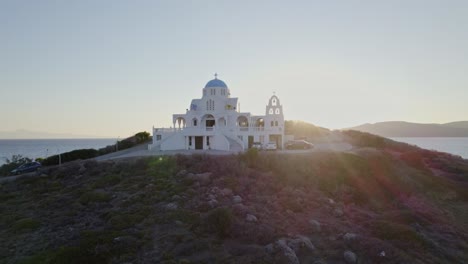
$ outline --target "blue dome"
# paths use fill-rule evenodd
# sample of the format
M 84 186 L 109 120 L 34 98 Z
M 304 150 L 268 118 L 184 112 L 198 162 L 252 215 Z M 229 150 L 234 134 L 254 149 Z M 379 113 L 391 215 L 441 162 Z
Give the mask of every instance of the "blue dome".
M 209 81 L 205 86 L 205 88 L 212 88 L 214 87 L 227 88 L 227 86 L 223 81 L 216 78 L 214 79 Z

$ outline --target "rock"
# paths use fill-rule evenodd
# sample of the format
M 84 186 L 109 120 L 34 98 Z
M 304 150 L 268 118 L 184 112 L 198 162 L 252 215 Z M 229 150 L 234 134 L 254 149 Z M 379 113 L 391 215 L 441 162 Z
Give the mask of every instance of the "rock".
M 300 263 L 295 252 L 289 247 L 284 239 L 279 239 L 275 244 L 276 248 L 278 249 L 281 256 L 286 259 L 285 263 L 295 264 L 299 264 Z M 284 262 L 279 262 L 282 263 Z
M 165 208 L 169 210 L 174 210 L 178 209 L 178 205 L 175 203 L 169 203 L 165 205 Z
M 343 238 L 346 242 L 350 242 L 356 240 L 357 238 L 357 234 L 353 233 L 346 233 L 343 237 Z
M 272 254 L 274 253 L 274 245 L 271 243 L 267 245 L 264 247 L 264 249 L 267 253 Z
M 251 222 L 256 222 L 258 221 L 257 217 L 251 214 L 247 214 L 246 217 L 246 221 Z
M 337 208 L 333 211 L 333 212 L 335 216 L 340 217 L 341 217 L 345 214 L 344 213 L 341 209 Z
M 314 261 L 313 264 L 325 264 L 327 263 L 321 260 L 316 260 L 318 261 Z
M 226 196 L 231 196 L 233 194 L 232 190 L 228 188 L 223 188 L 225 189 L 221 190 L 221 195 Z
M 208 172 L 204 173 L 196 174 L 193 176 L 194 180 L 198 181 L 200 184 L 201 185 L 205 185 L 209 184 L 212 173 L 211 172 Z
M 208 200 L 215 200 L 216 198 L 216 196 L 212 194 L 209 194 L 208 196 Z
M 386 255 L 385 251 L 381 251 L 379 254 L 380 257 L 385 257 Z
M 237 204 L 238 203 L 242 203 L 242 199 L 239 195 L 235 195 L 233 198 L 233 202 Z
M 240 215 L 244 215 L 248 212 L 248 208 L 244 205 L 241 203 L 237 203 L 239 204 L 234 204 L 232 207 L 233 210 L 235 214 Z
M 181 196 L 177 195 L 173 195 L 175 196 L 172 196 L 172 200 L 177 201 L 181 199 Z
M 309 220 L 309 224 L 311 225 L 313 231 L 319 233 L 317 232 L 321 232 L 321 226 L 320 222 L 314 219 L 310 219 L 312 220 Z
M 82 164 L 80 164 L 80 166 L 78 170 L 79 173 L 81 174 L 85 172 L 86 171 L 86 167 Z
M 305 249 L 309 251 L 314 251 L 315 249 L 309 238 L 306 237 L 301 235 L 299 235 L 292 239 L 289 239 L 287 243 L 290 248 L 294 250 L 295 253 L 299 253 L 301 250 Z
M 181 176 L 186 176 L 187 175 L 187 171 L 186 170 L 182 170 L 180 171 L 175 175 L 180 177 Z
M 212 208 L 214 208 L 218 205 L 218 201 L 215 199 L 211 199 L 213 200 L 208 201 L 208 205 Z
M 346 262 L 349 263 L 356 263 L 357 259 L 356 255 L 352 251 L 346 250 L 348 251 L 345 251 L 343 255 Z

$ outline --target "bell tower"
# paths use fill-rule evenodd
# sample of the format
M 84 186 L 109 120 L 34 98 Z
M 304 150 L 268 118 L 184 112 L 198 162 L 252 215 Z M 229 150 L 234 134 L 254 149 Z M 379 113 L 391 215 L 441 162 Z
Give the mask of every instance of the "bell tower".
M 278 97 L 274 94 L 269 100 L 267 107 L 266 105 L 265 122 L 265 126 L 268 127 L 284 127 L 284 121 L 283 108 Z

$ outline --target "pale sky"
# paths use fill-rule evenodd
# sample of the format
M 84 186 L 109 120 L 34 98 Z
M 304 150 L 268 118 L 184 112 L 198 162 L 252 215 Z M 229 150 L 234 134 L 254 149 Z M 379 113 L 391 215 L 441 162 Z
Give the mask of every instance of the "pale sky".
M 216 71 L 231 90 L 231 96 L 240 98 L 241 110 L 261 115 L 270 96 L 275 92 L 280 97 L 286 120 L 301 120 L 329 128 L 344 128 L 370 122 L 397 120 L 425 123 L 441 123 L 468 119 L 468 1 L 396 1 L 187 1 L 70 1 L 0 0 L 0 131 L 23 129 L 49 132 L 112 137 L 123 137 L 155 127 L 170 127 L 173 113 L 184 113 L 192 98 L 201 98 L 203 87 Z

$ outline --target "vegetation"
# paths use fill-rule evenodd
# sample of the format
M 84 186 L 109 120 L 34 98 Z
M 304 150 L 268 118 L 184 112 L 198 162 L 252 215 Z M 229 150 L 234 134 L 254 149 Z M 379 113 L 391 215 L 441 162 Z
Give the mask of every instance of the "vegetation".
M 94 149 L 78 149 L 80 150 L 75 150 L 68 152 L 63 153 L 59 155 L 54 155 L 49 157 L 44 160 L 43 159 L 42 165 L 47 166 L 54 165 L 58 165 L 59 163 L 63 163 L 72 161 L 80 159 L 86 159 L 93 158 L 97 156 L 98 156 L 98 151 Z
M 318 261 L 341 262 L 345 250 L 353 251 L 361 263 L 455 263 L 468 261 L 468 233 L 467 212 L 468 162 L 447 154 L 432 152 L 357 132 L 345 132 L 355 149 L 345 152 L 315 152 L 295 154 L 284 154 L 251 150 L 241 154 L 228 156 L 186 155 L 135 158 L 101 162 L 90 160 L 70 162 L 60 167 L 44 167 L 43 176 L 3 183 L 0 187 L 1 214 L 0 219 L 0 262 L 13 263 L 218 263 L 285 263 L 285 252 L 296 257 L 302 263 Z M 307 251 L 307 243 L 298 239 L 296 235 L 315 245 L 315 250 Z M 321 228 L 311 228 L 311 220 L 321 223 Z M 277 251 L 288 246 L 290 251 Z M 385 251 L 385 258 L 378 255 Z
M 5 176 L 10 174 L 12 170 L 24 164 L 28 163 L 32 161 L 30 158 L 24 157 L 20 155 L 13 155 L 11 159 L 6 159 L 6 163 L 4 165 L 0 166 L 0 175 L 5 175 Z
M 314 138 L 317 138 L 325 136 L 330 134 L 330 130 L 326 129 L 327 128 L 318 127 L 309 123 L 301 121 L 285 121 L 285 134 L 289 135 L 293 135 L 296 139 L 305 139 L 310 140 Z

